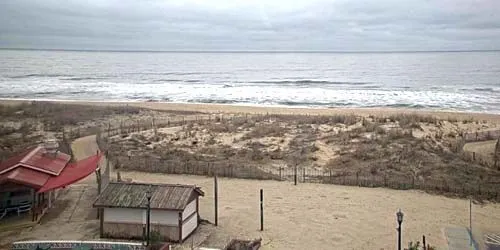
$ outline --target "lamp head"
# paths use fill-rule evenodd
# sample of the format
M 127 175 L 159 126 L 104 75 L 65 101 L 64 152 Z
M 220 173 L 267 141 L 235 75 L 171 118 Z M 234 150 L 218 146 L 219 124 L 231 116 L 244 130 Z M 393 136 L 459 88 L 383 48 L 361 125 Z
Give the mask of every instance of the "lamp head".
M 397 220 L 400 225 L 403 221 L 403 217 L 404 217 L 403 211 L 402 213 L 400 208 L 399 210 L 396 214 L 397 216 Z

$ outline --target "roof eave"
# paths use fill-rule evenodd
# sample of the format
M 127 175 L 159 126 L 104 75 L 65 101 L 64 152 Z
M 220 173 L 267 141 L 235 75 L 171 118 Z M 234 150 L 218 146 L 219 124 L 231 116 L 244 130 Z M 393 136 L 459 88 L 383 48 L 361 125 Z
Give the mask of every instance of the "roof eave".
M 27 187 L 33 188 L 33 189 L 37 190 L 42 187 L 36 184 L 21 181 L 14 179 L 12 179 L 8 177 L 0 181 L 1 184 L 9 182 L 12 183 L 20 185 Z
M 196 192 L 201 196 L 204 197 L 205 195 L 205 194 L 201 189 L 201 187 L 195 187 L 194 190 Z
M 99 205 L 93 204 L 93 207 L 96 208 L 120 208 L 137 209 L 147 209 L 147 207 L 146 206 L 136 207 L 118 206 L 106 205 Z M 176 211 L 182 211 L 185 209 L 163 208 L 159 208 L 151 207 L 151 210 L 159 210 Z

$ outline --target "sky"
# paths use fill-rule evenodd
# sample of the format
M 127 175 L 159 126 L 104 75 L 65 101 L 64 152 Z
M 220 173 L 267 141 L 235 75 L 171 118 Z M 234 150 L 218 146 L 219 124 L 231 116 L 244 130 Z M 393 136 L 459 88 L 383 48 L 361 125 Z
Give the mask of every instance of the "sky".
M 20 0 L 0 0 L 0 48 L 80 49 L 99 50 L 140 50 L 251 51 L 255 50 L 276 51 L 414 51 L 453 50 L 500 50 L 500 1 L 495 0 L 210 0 Z

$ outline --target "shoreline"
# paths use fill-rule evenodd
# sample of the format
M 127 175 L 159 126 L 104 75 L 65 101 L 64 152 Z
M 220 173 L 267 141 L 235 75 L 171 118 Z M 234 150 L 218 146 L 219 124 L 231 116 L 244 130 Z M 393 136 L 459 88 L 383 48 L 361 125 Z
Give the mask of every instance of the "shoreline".
M 212 103 L 191 103 L 169 102 L 127 101 L 105 101 L 83 100 L 60 100 L 38 99 L 16 99 L 0 98 L 0 104 L 7 105 L 16 105 L 33 101 L 49 102 L 56 103 L 68 103 L 80 105 L 109 106 L 130 106 L 154 110 L 191 111 L 206 113 L 224 113 L 228 114 L 232 113 L 263 114 L 304 115 L 348 115 L 352 114 L 362 116 L 367 116 L 371 115 L 378 116 L 388 116 L 398 114 L 408 114 L 431 115 L 441 119 L 455 118 L 461 120 L 469 119 L 494 121 L 495 122 L 500 122 L 500 114 L 462 111 L 451 111 L 427 109 L 404 108 L 384 107 L 334 107 L 330 108 L 320 107 L 292 107 L 294 106 L 258 105 L 228 104 Z

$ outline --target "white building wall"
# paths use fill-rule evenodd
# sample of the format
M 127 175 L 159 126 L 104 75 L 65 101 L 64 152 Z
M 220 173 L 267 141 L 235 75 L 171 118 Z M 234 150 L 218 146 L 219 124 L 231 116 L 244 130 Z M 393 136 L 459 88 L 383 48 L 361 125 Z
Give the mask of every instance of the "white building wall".
M 147 211 L 146 209 L 122 208 L 104 208 L 104 222 L 126 223 L 130 223 L 145 224 L 147 215 L 146 216 Z M 150 220 L 152 224 L 157 224 L 174 226 L 178 226 L 179 220 L 179 216 L 177 211 L 151 210 L 151 216 Z
M 143 212 L 145 212 L 141 209 L 125 208 L 104 208 L 104 217 L 103 217 L 105 222 L 110 222 L 133 223 L 137 223 L 142 224 L 143 222 Z
M 155 210 L 151 210 L 151 223 L 156 223 L 164 225 L 178 226 L 179 224 L 179 212 L 177 211 L 156 210 Z M 146 214 L 146 209 L 145 212 Z
M 182 238 L 183 240 L 188 237 L 189 234 L 196 229 L 197 225 L 197 214 L 196 214 L 189 219 L 190 220 L 185 221 L 182 227 Z
M 195 199 L 189 203 L 186 207 L 182 214 L 182 219 L 184 220 L 188 217 L 193 213 L 196 211 L 196 199 Z

